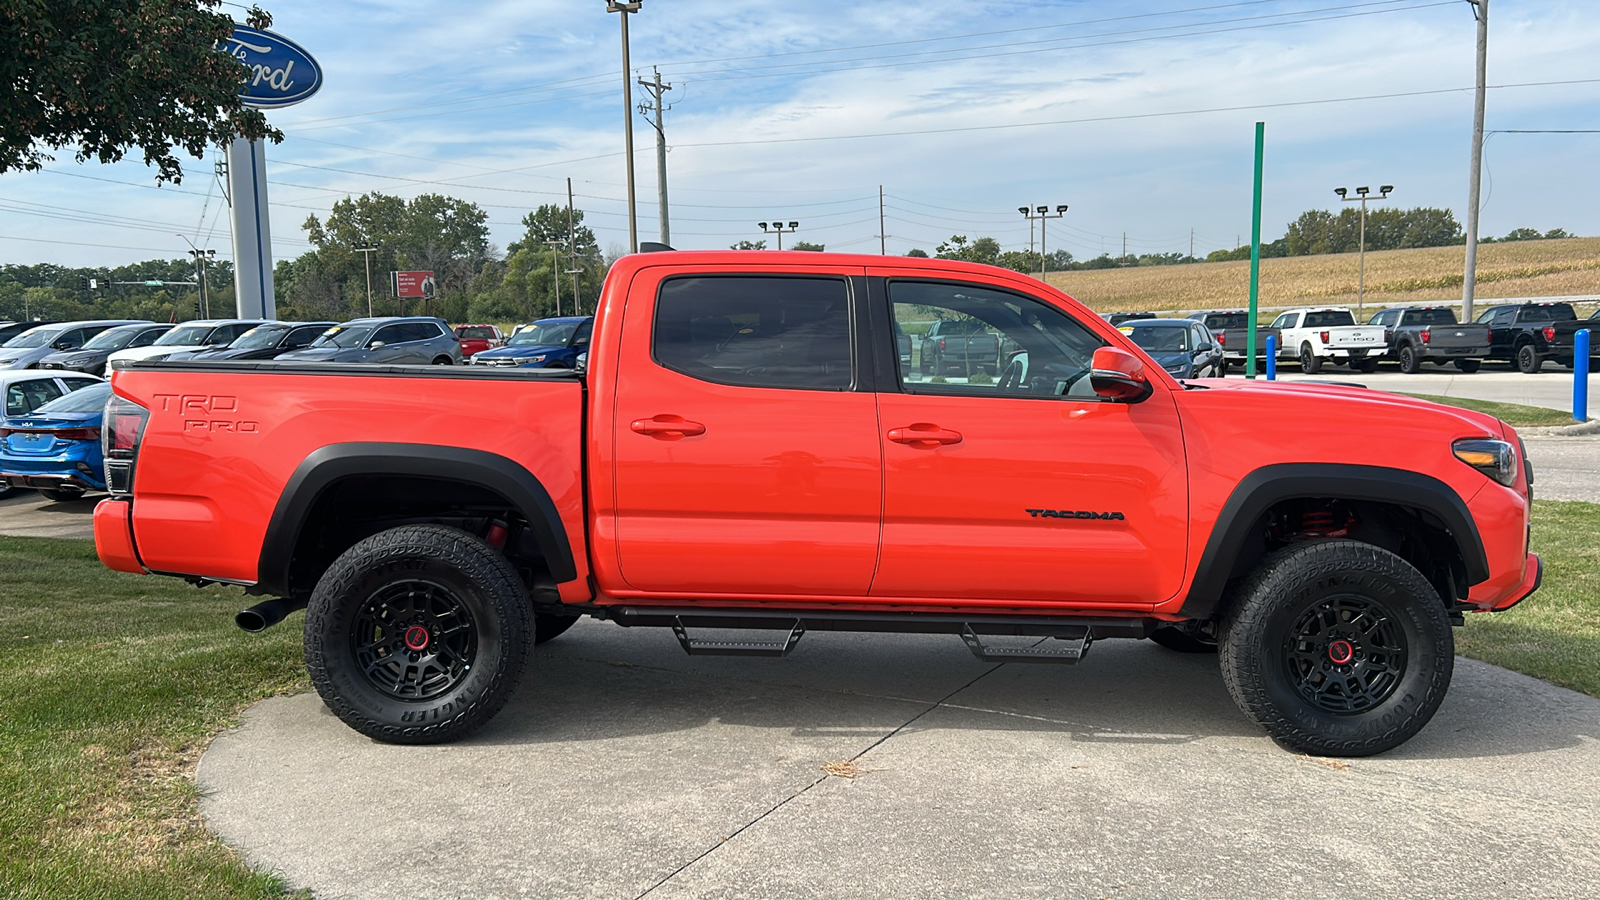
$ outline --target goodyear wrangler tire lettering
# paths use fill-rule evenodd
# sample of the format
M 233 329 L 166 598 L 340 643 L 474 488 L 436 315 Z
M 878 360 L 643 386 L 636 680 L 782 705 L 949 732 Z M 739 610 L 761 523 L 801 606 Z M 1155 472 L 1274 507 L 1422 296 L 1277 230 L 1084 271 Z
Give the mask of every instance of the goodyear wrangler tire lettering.
M 1427 724 L 1442 701 L 1453 673 L 1453 640 L 1444 603 L 1433 586 L 1412 566 L 1387 550 L 1349 540 L 1296 545 L 1270 555 L 1229 599 L 1218 649 L 1224 682 L 1235 702 L 1279 744 L 1296 751 L 1329 756 L 1363 756 L 1384 752 L 1411 738 Z
M 308 605 L 304 639 L 307 669 L 326 706 L 350 727 L 379 741 L 406 744 L 438 743 L 463 737 L 480 727 L 499 711 L 519 683 L 531 644 L 529 601 L 521 580 L 502 555 L 475 536 L 453 528 L 429 525 L 392 528 L 357 543 L 338 558 L 320 580 Z

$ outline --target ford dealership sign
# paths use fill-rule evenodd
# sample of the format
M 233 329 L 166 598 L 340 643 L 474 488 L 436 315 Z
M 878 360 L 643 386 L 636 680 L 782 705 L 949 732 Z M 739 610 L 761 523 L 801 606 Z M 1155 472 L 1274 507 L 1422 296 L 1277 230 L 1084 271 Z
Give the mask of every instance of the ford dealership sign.
M 321 88 L 322 74 L 317 62 L 300 46 L 276 33 L 235 24 L 233 35 L 223 48 L 245 65 L 248 71 L 239 94 L 247 106 L 269 108 L 288 106 L 305 100 Z

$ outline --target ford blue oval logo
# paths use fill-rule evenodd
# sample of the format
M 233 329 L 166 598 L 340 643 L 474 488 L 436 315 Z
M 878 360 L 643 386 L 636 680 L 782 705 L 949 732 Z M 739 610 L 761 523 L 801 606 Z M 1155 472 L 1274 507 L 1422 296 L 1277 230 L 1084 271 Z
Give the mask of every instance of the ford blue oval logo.
M 245 65 L 248 70 L 239 95 L 247 106 L 268 108 L 288 106 L 305 100 L 321 88 L 322 74 L 317 62 L 299 45 L 275 33 L 235 24 L 233 35 L 223 48 Z

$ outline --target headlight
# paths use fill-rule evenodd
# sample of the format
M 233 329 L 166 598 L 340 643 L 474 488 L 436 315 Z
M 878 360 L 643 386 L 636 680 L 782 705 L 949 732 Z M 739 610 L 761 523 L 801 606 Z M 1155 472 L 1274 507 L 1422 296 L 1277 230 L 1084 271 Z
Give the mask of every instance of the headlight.
M 1511 486 L 1516 480 L 1518 462 L 1517 449 L 1511 444 L 1500 439 L 1460 439 L 1452 445 L 1454 455 L 1463 462 L 1481 471 L 1501 484 Z
M 543 362 L 547 357 L 546 355 L 537 355 L 524 358 L 525 363 Z

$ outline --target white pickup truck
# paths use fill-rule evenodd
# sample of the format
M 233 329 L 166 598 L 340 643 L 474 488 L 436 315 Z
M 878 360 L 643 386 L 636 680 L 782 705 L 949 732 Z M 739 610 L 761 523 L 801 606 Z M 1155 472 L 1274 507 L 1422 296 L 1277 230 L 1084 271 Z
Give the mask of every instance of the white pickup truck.
M 1328 361 L 1342 361 L 1363 372 L 1375 371 L 1378 360 L 1387 350 L 1385 331 L 1381 326 L 1358 325 L 1351 310 L 1340 307 L 1306 307 L 1283 312 L 1270 326 L 1281 331 L 1278 357 L 1299 358 L 1304 372 L 1314 374 Z

